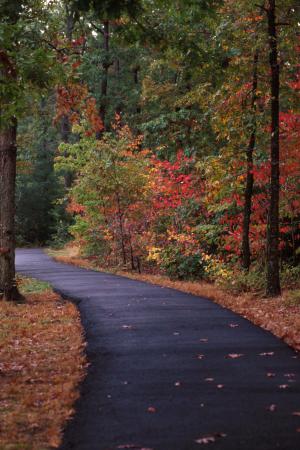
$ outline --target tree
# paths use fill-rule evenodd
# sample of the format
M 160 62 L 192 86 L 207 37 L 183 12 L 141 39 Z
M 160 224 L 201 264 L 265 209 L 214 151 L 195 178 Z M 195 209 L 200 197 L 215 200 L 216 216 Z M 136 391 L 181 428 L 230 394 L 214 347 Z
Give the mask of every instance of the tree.
M 251 108 L 253 112 L 253 124 L 246 152 L 247 159 L 246 180 L 244 195 L 243 227 L 242 236 L 242 247 L 241 251 L 242 259 L 242 267 L 249 271 L 251 260 L 250 241 L 249 236 L 252 207 L 252 200 L 254 179 L 253 170 L 253 156 L 256 140 L 256 109 L 258 77 L 257 70 L 259 53 L 256 48 L 253 61 L 253 68 Z
M 268 217 L 267 238 L 267 285 L 266 292 L 268 296 L 277 296 L 281 294 L 279 266 L 279 203 L 280 181 L 280 172 L 279 161 L 280 157 L 279 130 L 279 116 L 280 70 L 278 58 L 278 40 L 276 26 L 276 0 L 268 0 L 268 6 L 266 10 L 268 22 L 269 56 L 269 61 L 271 73 L 270 81 L 271 93 L 271 127 L 270 131 L 271 135 L 270 151 L 271 157 L 270 161 L 271 165 L 270 194 Z
M 0 212 L 0 295 L 6 300 L 21 300 L 15 281 L 15 232 L 14 228 L 15 198 L 16 161 L 17 149 L 17 131 L 18 119 L 26 109 L 26 102 L 28 98 L 28 90 L 35 88 L 43 88 L 47 86 L 50 80 L 48 70 L 52 62 L 51 57 L 47 50 L 36 46 L 41 39 L 41 31 L 45 30 L 44 24 L 45 12 L 42 2 L 29 0 L 22 2 L 6 0 L 1 0 L 1 29 L 0 73 L 2 85 L 1 95 L 0 145 L 0 193 L 1 197 Z

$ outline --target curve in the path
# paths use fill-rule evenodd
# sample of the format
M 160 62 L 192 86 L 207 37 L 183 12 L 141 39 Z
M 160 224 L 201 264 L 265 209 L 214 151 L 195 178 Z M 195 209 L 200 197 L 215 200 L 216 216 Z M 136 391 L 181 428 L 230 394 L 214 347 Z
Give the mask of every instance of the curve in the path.
M 204 447 L 209 440 L 196 441 L 206 436 L 212 436 L 209 448 L 224 450 L 298 450 L 300 446 L 300 417 L 292 413 L 300 411 L 299 381 L 300 369 L 298 355 L 283 342 L 244 319 L 206 299 L 109 274 L 96 272 L 54 262 L 40 250 L 19 250 L 17 254 L 17 268 L 19 272 L 51 283 L 58 290 L 77 301 L 80 310 L 88 344 L 87 351 L 90 364 L 88 375 L 82 386 L 82 395 L 77 404 L 77 413 L 66 429 L 62 450 L 89 450 L 139 449 L 168 450 L 194 450 Z

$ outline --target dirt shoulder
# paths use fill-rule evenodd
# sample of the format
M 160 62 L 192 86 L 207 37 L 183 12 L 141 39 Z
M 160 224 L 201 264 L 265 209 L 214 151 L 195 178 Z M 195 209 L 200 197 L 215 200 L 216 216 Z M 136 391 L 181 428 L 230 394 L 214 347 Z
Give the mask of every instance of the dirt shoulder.
M 84 352 L 85 344 L 79 314 L 75 306 L 52 291 L 49 285 L 29 279 L 21 278 L 19 282 L 21 291 L 26 297 L 26 304 L 16 304 L 0 301 L 0 319 L 1 323 L 0 340 L 0 378 L 1 382 L 0 399 L 0 450 L 44 450 L 58 447 L 61 442 L 63 428 L 66 421 L 72 416 L 74 404 L 79 395 L 79 384 L 85 374 L 86 362 Z

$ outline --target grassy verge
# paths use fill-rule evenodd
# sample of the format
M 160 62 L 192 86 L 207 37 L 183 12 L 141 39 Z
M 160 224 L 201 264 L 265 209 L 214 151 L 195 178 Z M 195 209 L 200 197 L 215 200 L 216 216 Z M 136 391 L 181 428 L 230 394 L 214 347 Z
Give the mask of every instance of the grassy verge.
M 265 298 L 253 293 L 248 293 L 234 294 L 221 289 L 214 284 L 202 281 L 193 282 L 189 281 L 175 281 L 163 275 L 139 274 L 133 272 L 112 270 L 113 273 L 133 279 L 149 282 L 153 284 L 176 289 L 192 294 L 209 298 L 215 302 L 241 315 L 257 325 L 269 331 L 278 337 L 282 339 L 296 350 L 300 351 L 300 303 L 298 296 L 300 297 L 299 291 L 291 290 L 285 290 L 280 298 Z M 68 247 L 62 250 L 50 250 L 48 253 L 54 258 L 59 261 L 87 268 L 91 268 L 95 270 L 107 271 L 107 268 L 97 267 L 94 262 L 79 256 L 76 248 Z
M 34 280 L 21 278 L 19 282 L 21 291 L 26 297 L 26 304 L 16 304 L 0 301 L 0 320 L 1 324 L 0 335 L 0 450 L 44 450 L 58 447 L 61 441 L 63 426 L 73 413 L 73 405 L 78 396 L 78 384 L 83 379 L 85 371 L 84 340 L 78 311 L 74 305 L 61 299 L 59 295 L 53 292 L 48 284 Z

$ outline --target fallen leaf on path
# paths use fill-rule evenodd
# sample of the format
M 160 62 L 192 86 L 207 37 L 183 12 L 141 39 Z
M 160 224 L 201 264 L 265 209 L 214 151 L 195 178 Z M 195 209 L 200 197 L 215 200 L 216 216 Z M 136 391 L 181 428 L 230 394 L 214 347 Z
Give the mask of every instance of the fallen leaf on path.
M 219 438 L 223 438 L 227 436 L 225 433 L 215 433 L 212 435 L 207 435 L 199 438 L 195 440 L 196 443 L 201 444 L 208 444 L 213 443 Z
M 228 354 L 225 358 L 235 359 L 237 358 L 241 358 L 239 357 L 243 356 L 243 354 L 232 353 Z
M 122 328 L 125 329 L 131 329 L 134 327 L 131 325 L 122 325 Z
M 260 356 L 273 356 L 274 354 L 274 352 L 263 352 L 258 355 Z
M 115 448 L 120 449 L 125 449 L 142 450 L 152 450 L 154 449 L 139 446 L 134 444 L 123 444 L 125 445 L 120 445 Z
M 180 387 L 181 386 L 181 382 L 178 381 L 173 384 L 177 387 Z
M 194 441 L 197 443 L 200 444 L 207 444 L 215 442 L 216 438 L 213 436 L 207 436 L 200 438 Z
M 229 327 L 234 328 L 235 328 L 240 326 L 237 324 L 231 323 L 230 322 Z
M 147 410 L 149 413 L 156 413 L 156 408 L 152 406 L 149 406 Z
M 222 384 L 218 384 L 217 387 L 219 389 L 221 389 L 225 386 Z

